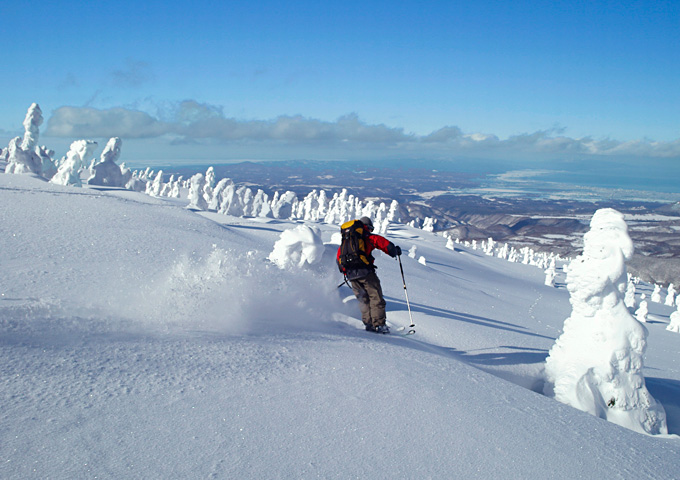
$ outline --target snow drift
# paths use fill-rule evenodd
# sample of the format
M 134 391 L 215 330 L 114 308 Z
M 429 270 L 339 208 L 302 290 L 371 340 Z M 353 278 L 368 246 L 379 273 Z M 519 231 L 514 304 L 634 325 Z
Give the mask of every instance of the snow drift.
M 281 268 L 294 267 L 302 267 L 306 265 L 313 265 L 319 262 L 323 256 L 324 246 L 320 236 L 320 232 L 318 228 L 300 225 L 293 229 L 287 230 L 282 233 L 279 240 L 274 244 L 274 248 L 268 258 Z

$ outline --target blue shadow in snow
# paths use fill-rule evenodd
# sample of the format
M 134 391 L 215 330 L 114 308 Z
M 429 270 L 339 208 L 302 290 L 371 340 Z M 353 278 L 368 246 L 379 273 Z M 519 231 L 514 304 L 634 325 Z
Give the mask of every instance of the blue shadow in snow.
M 486 327 L 499 329 L 513 332 L 525 335 L 554 340 L 555 338 L 538 334 L 528 331 L 525 327 L 518 325 L 475 315 L 451 311 L 435 307 L 428 306 L 420 304 L 411 303 L 411 310 L 414 312 L 419 312 L 430 315 L 442 317 Z M 407 310 L 406 302 L 392 297 L 386 297 L 392 303 L 398 305 L 397 309 L 402 311 Z
M 544 363 L 548 355 L 548 350 L 523 347 L 503 346 L 498 346 L 499 349 L 515 350 L 512 352 L 473 353 L 470 351 L 455 351 L 454 355 L 469 363 L 479 365 L 495 366 L 504 365 L 533 364 Z
M 650 377 L 645 377 L 645 383 L 650 393 L 658 402 L 662 404 L 666 412 L 667 419 L 668 433 L 680 435 L 680 381 L 671 379 Z
M 427 261 L 427 264 L 430 265 L 435 265 L 441 267 L 447 268 L 455 270 L 461 270 L 463 269 L 454 265 L 446 264 L 445 264 L 438 262 L 431 261 Z
M 224 224 L 225 228 L 234 229 L 250 230 L 263 231 L 268 231 L 278 233 L 282 232 L 281 231 L 273 228 L 261 226 L 249 225 L 231 224 L 227 224 L 229 225 L 225 225 Z

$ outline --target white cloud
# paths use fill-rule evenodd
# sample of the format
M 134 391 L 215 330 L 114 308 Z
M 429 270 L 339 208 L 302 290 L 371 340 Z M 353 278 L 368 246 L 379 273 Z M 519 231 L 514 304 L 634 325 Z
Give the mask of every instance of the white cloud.
M 415 138 L 403 133 L 402 129 L 391 128 L 384 125 L 368 125 L 360 121 L 356 114 L 345 115 L 334 122 L 306 118 L 302 116 L 280 116 L 273 120 L 239 120 L 225 117 L 220 108 L 192 101 L 184 101 L 175 106 L 169 116 L 166 111 L 162 116 L 168 120 L 162 121 L 144 112 L 121 108 L 102 110 L 84 107 L 61 107 L 55 110 L 48 122 L 46 135 L 62 137 L 101 137 L 114 136 L 134 138 L 148 138 L 166 135 L 172 135 L 194 139 L 213 139 L 229 141 L 276 141 L 296 143 L 330 143 L 343 142 L 388 144 L 406 141 Z
M 160 136 L 171 132 L 169 125 L 159 121 L 146 113 L 122 108 L 115 108 L 103 110 L 87 107 L 59 107 L 50 117 L 45 135 L 57 137 L 82 138 L 118 137 L 125 138 L 147 138 Z
M 424 136 L 406 133 L 403 129 L 365 123 L 354 113 L 343 116 L 334 121 L 319 120 L 298 115 L 290 116 L 283 115 L 271 120 L 243 120 L 226 117 L 221 107 L 188 100 L 164 108 L 155 116 L 134 109 L 114 108 L 104 110 L 85 107 L 61 107 L 55 110 L 48 122 L 46 136 L 77 138 L 98 138 L 115 136 L 136 139 L 168 136 L 174 144 L 206 141 L 228 143 L 237 142 L 242 145 L 275 144 L 321 148 L 370 148 L 373 152 L 377 148 L 394 150 L 400 148 L 411 154 L 423 154 L 481 156 L 487 155 L 529 158 L 571 155 L 630 156 L 668 158 L 680 157 L 680 140 L 669 142 L 657 142 L 649 140 L 623 141 L 608 139 L 595 140 L 591 137 L 573 138 L 564 135 L 563 130 L 553 129 L 521 134 L 502 139 L 495 135 L 483 133 L 464 133 L 458 126 L 447 126 Z
M 423 137 L 422 141 L 426 143 L 443 143 L 447 142 L 456 141 L 463 137 L 463 133 L 459 127 L 447 126 L 435 131 L 428 135 Z

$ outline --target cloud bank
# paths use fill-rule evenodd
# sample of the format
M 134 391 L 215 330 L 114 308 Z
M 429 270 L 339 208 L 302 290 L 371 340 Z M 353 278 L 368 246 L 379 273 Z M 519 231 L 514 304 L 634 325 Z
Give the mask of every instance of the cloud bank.
M 273 144 L 355 149 L 362 148 L 383 148 L 391 150 L 399 149 L 410 154 L 467 155 L 534 155 L 544 157 L 554 155 L 581 155 L 671 158 L 680 157 L 680 139 L 672 142 L 659 142 L 648 140 L 622 141 L 609 139 L 573 138 L 564 135 L 562 130 L 554 129 L 522 134 L 502 139 L 493 134 L 465 133 L 457 126 L 446 126 L 427 135 L 418 135 L 406 132 L 401 128 L 367 124 L 355 114 L 348 114 L 332 122 L 295 115 L 278 117 L 271 120 L 245 120 L 226 117 L 220 107 L 187 100 L 165 109 L 154 116 L 148 113 L 128 108 L 101 109 L 64 106 L 55 110 L 48 122 L 45 136 L 75 138 L 103 138 L 116 136 L 125 139 L 148 139 L 166 137 L 173 143 L 198 143 L 205 141 L 243 144 Z

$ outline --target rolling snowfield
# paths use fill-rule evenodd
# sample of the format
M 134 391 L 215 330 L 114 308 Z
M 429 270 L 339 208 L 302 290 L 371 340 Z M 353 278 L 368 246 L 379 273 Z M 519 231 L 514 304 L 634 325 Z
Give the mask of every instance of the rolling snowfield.
M 545 286 L 541 268 L 509 262 L 457 245 L 453 252 L 442 236 L 396 224 L 385 235 L 404 250 L 402 261 L 417 334 L 407 337 L 364 332 L 355 300 L 334 265 L 336 225 L 310 224 L 323 239 L 322 257 L 310 266 L 280 268 L 269 258 L 282 232 L 301 226 L 302 222 L 236 217 L 186 210 L 186 201 L 159 199 L 126 190 L 69 187 L 50 184 L 32 175 L 0 175 L 0 364 L 0 479 L 56 478 L 364 478 L 368 479 L 427 478 L 671 479 L 680 477 L 680 334 L 665 330 L 674 308 L 651 302 L 644 373 L 650 394 L 665 407 L 669 435 L 642 435 L 543 396 L 543 364 L 572 309 L 561 271 L 555 287 Z M 378 253 L 377 262 L 393 330 L 410 322 L 398 261 Z M 652 292 L 649 285 L 639 285 L 638 295 Z M 405 255 L 416 246 L 416 259 Z

